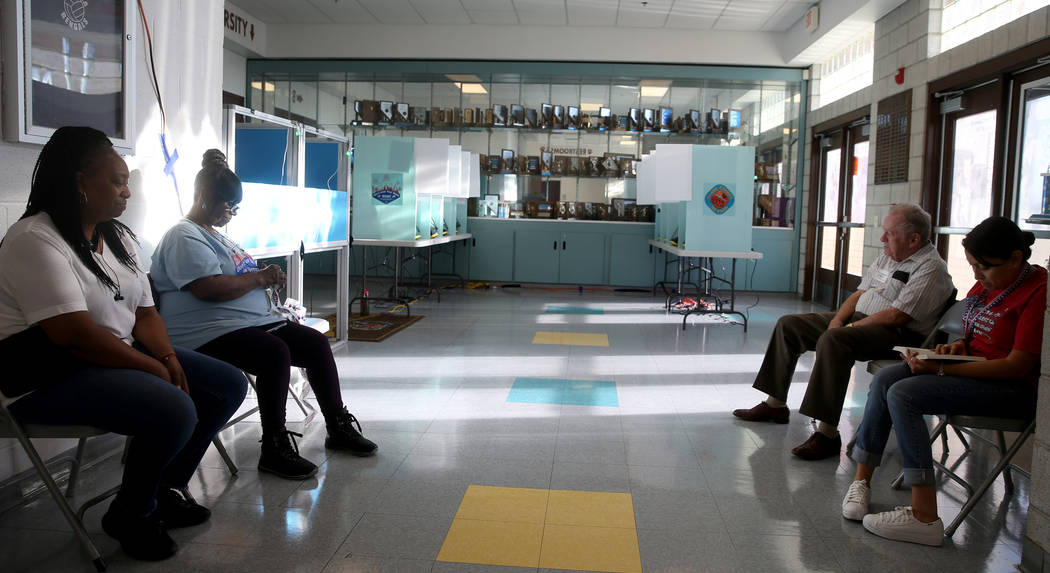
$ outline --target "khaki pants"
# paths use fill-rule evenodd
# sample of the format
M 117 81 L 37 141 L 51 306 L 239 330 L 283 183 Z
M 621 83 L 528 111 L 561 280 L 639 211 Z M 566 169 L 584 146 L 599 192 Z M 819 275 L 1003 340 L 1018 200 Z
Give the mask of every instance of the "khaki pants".
M 828 330 L 828 325 L 835 316 L 833 312 L 785 315 L 778 320 L 753 387 L 775 398 L 786 401 L 789 388 L 799 356 L 806 351 L 816 351 L 815 362 L 800 410 L 802 414 L 836 426 L 841 414 L 851 370 L 855 362 L 895 357 L 892 347 L 896 345 L 915 345 L 921 343 L 922 335 L 906 329 L 881 326 L 860 326 Z M 859 320 L 867 315 L 855 312 L 848 322 Z

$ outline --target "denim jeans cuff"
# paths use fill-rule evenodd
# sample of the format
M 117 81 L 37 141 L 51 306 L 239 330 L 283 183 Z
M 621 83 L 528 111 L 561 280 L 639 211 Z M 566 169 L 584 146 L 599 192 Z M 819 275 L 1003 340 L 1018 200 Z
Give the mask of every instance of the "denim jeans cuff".
M 864 450 L 856 444 L 854 444 L 850 457 L 856 462 L 873 467 L 880 466 L 882 455 L 881 453 L 872 453 Z
M 903 485 L 907 486 L 922 485 L 935 485 L 935 470 L 932 468 L 903 468 Z

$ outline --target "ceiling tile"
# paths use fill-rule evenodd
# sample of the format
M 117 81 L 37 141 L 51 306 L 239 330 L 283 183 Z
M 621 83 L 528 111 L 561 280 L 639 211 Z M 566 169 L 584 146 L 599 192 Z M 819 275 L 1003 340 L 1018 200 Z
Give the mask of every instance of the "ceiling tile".
M 616 26 L 618 9 L 618 3 L 613 0 L 565 0 L 568 17 L 569 26 L 595 26 L 612 27 Z
M 236 5 L 262 21 L 268 23 L 322 23 L 328 21 L 328 17 L 313 6 L 309 4 L 302 6 L 297 3 L 291 3 L 278 0 L 238 0 Z
M 469 10 L 468 13 L 472 21 L 477 24 L 486 25 L 515 25 L 520 23 L 516 13 L 512 11 L 480 10 Z
M 408 0 L 358 0 L 366 10 L 372 14 L 380 23 L 389 25 L 408 24 L 424 24 L 423 19 Z
M 672 12 L 666 22 L 665 27 L 669 28 L 711 30 L 718 17 L 712 16 L 713 17 L 696 16 L 685 14 L 676 14 Z
M 722 16 L 714 25 L 714 29 L 718 30 L 733 31 L 756 31 L 763 22 L 758 22 L 753 18 L 736 18 Z
M 565 26 L 567 22 L 565 0 L 512 0 L 521 25 L 552 26 Z
M 368 24 L 375 24 L 377 21 L 370 12 L 363 7 L 357 0 L 341 0 L 338 2 L 332 2 L 332 0 L 309 0 L 309 3 L 313 5 L 319 12 L 323 13 L 329 22 L 333 23 L 353 25 Z
M 429 24 L 446 25 L 467 24 L 471 23 L 470 19 L 459 0 L 409 0 L 413 5 L 422 18 Z
M 799 2 L 795 1 L 787 2 L 772 14 L 761 30 L 768 31 L 786 31 L 801 19 L 811 4 L 809 0 Z
M 641 0 L 620 0 L 617 22 L 617 26 L 630 27 L 663 27 L 667 19 L 673 0 L 650 0 L 643 6 Z
M 504 11 L 514 11 L 514 3 L 510 0 L 462 0 L 463 7 L 468 11 L 481 10 Z

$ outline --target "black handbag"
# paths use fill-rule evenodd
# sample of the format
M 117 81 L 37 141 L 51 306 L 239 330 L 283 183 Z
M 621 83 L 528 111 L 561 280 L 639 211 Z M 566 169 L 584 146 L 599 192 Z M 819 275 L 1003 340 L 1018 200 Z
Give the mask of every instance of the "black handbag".
M 35 325 L 0 341 L 0 364 L 5 365 L 5 372 L 0 378 L 0 392 L 11 399 L 31 391 L 43 388 L 65 379 L 90 364 L 54 343 L 39 325 Z

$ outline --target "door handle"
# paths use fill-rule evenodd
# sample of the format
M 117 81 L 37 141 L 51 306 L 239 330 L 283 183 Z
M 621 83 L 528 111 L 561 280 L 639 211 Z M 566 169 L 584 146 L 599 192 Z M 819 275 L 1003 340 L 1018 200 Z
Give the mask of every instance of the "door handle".
M 472 238 L 472 247 L 476 247 L 476 238 Z
M 565 250 L 566 248 L 566 243 L 563 239 L 562 244 L 562 250 Z
M 556 239 L 553 243 L 553 249 L 556 250 L 557 250 L 557 243 Z

